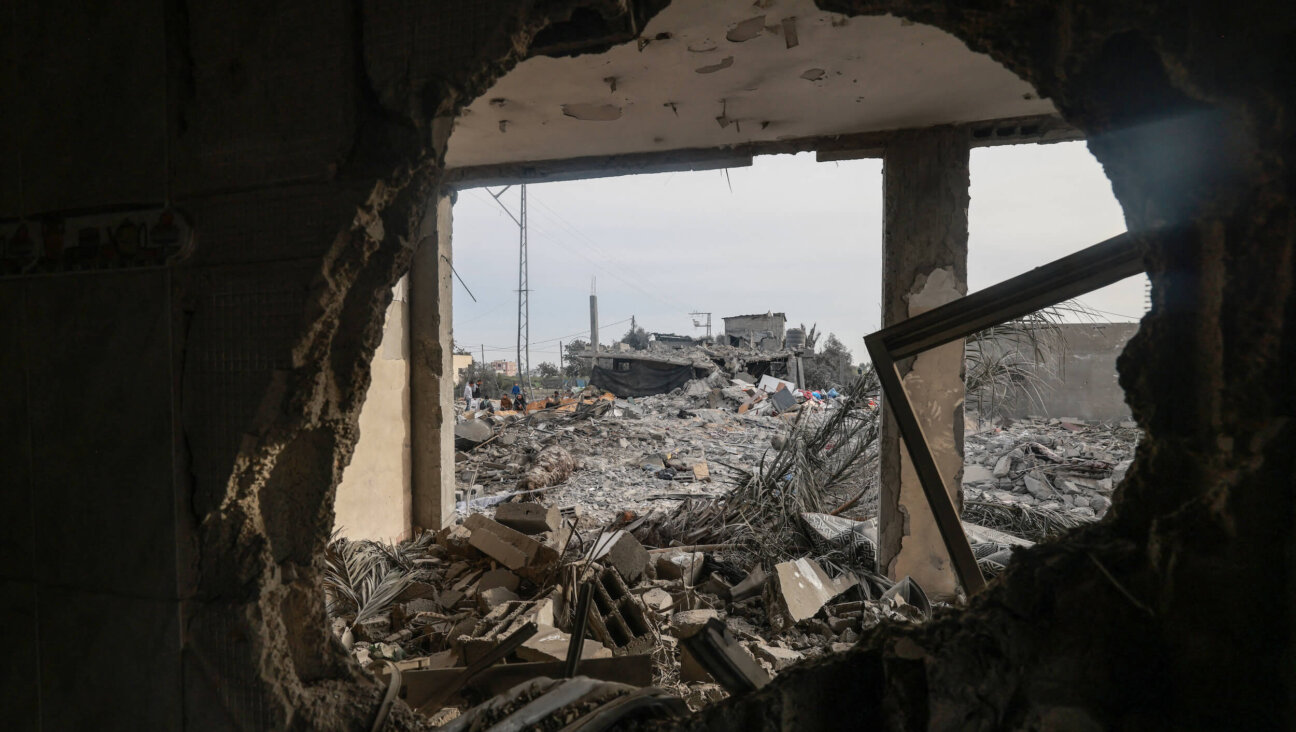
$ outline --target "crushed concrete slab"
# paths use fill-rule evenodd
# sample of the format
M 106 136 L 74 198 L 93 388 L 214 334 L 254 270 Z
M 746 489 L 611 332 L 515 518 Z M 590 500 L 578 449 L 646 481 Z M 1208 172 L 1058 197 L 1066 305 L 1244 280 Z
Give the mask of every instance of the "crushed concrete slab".
M 502 604 L 519 600 L 519 596 L 514 592 L 504 587 L 495 587 L 478 592 L 478 604 L 481 611 L 488 613 L 496 607 Z
M 647 567 L 650 557 L 647 551 L 637 539 L 628 532 L 619 530 L 614 532 L 601 534 L 594 542 L 587 557 L 592 560 L 615 569 L 627 583 L 633 583 L 642 578 Z
M 858 583 L 858 579 L 853 575 L 843 575 L 835 579 L 830 578 L 818 563 L 808 558 L 803 558 L 778 564 L 766 587 L 766 609 L 769 614 L 770 624 L 775 630 L 781 630 L 811 618 L 830 600 Z
M 552 565 L 558 558 L 557 551 L 520 532 L 502 525 L 481 514 L 472 514 L 465 519 L 463 526 L 472 532 L 469 543 L 483 553 L 499 562 L 514 571 L 528 567 Z
M 469 420 L 456 423 L 454 428 L 456 449 L 470 449 L 485 442 L 495 435 L 490 424 L 482 420 Z
M 503 588 L 516 593 L 521 579 L 514 573 L 507 569 L 500 568 L 485 572 L 477 582 L 477 589 L 479 593 L 495 588 Z
M 669 622 L 672 633 L 675 637 L 681 639 L 690 637 L 702 629 L 708 621 L 719 617 L 717 611 L 708 609 L 678 611 L 672 615 Z
M 699 578 L 705 563 L 705 555 L 701 552 L 670 551 L 656 555 L 655 567 L 658 579 L 679 580 L 690 586 L 695 585 Z
M 546 506 L 532 501 L 522 503 L 503 503 L 496 507 L 495 521 L 503 525 L 528 535 L 533 535 L 558 530 L 562 523 L 560 511 L 557 506 Z
M 748 648 L 757 659 L 766 661 L 777 672 L 801 660 L 804 656 L 800 652 L 793 650 L 761 643 L 753 643 Z
M 540 662 L 553 661 L 565 661 L 571 639 L 571 635 L 554 627 L 540 627 L 536 635 L 526 641 L 516 652 L 517 656 L 524 661 Z M 612 651 L 596 640 L 584 639 L 580 659 L 609 658 L 613 656 Z

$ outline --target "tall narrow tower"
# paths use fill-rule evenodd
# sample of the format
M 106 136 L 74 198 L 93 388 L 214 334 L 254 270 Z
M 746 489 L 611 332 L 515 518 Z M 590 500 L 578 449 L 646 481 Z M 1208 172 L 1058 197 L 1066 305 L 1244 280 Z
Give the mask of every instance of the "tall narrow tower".
M 599 345 L 598 308 L 596 289 L 596 279 L 592 278 L 590 301 L 590 347 L 595 353 L 595 359 L 597 359 L 597 353 Z
M 523 388 L 528 400 L 531 398 L 529 376 L 529 290 L 528 275 L 527 206 L 526 183 L 520 185 L 519 248 L 518 326 L 517 341 L 517 363 L 519 375 L 522 380 Z

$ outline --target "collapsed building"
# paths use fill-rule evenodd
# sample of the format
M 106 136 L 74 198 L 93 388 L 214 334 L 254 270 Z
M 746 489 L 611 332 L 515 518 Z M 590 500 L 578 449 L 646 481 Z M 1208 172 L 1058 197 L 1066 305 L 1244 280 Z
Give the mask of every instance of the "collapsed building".
M 1005 2 L 990 7 L 938 2 L 615 3 L 190 3 L 128 3 L 109 12 L 56 3 L 11 3 L 0 79 L 8 112 L 0 117 L 0 234 L 5 238 L 0 361 L 5 511 L 5 711 L 9 728 L 365 729 L 384 713 L 394 729 L 424 724 L 349 658 L 327 624 L 321 581 L 341 473 L 351 460 L 394 285 L 408 275 L 408 365 L 410 482 L 397 507 L 408 526 L 439 530 L 453 521 L 451 197 L 467 185 L 739 165 L 755 154 L 815 150 L 822 160 L 881 156 L 885 170 L 884 326 L 915 316 L 914 294 L 935 305 L 965 295 L 969 148 L 1083 138 L 1108 173 L 1153 286 L 1151 310 L 1119 359 L 1122 387 L 1144 437 L 1103 521 L 1015 555 L 1011 568 L 966 604 L 919 627 L 879 625 L 845 652 L 814 660 L 691 717 L 660 705 L 660 728 L 1274 728 L 1291 726 L 1293 390 L 1293 244 L 1288 6 L 1276 4 Z M 878 545 L 887 566 L 926 570 L 953 586 L 888 416 L 880 444 L 883 481 Z M 962 471 L 960 389 L 942 387 L 916 397 L 953 471 Z M 637 59 L 609 73 L 603 54 Z M 932 359 L 920 356 L 904 368 L 928 375 Z

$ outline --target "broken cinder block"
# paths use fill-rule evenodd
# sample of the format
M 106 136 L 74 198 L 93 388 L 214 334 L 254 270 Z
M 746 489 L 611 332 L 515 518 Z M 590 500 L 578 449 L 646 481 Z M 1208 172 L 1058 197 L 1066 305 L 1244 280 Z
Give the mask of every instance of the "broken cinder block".
M 696 585 L 705 561 L 705 555 L 700 552 L 671 551 L 657 555 L 655 565 L 658 579 L 679 580 L 690 586 Z
M 552 564 L 558 560 L 558 551 L 520 532 L 503 525 L 481 514 L 470 514 L 462 525 L 471 532 L 469 543 L 478 550 L 514 571 L 530 567 L 544 567 Z
M 596 565 L 591 572 L 585 575 L 585 581 L 593 584 L 592 604 L 588 622 L 595 637 L 613 650 L 614 655 L 630 655 L 648 652 L 654 644 L 652 626 L 638 598 L 633 595 L 619 573 L 613 568 L 600 568 Z
M 502 503 L 496 508 L 495 521 L 503 525 L 528 535 L 532 535 L 550 531 L 557 531 L 562 524 L 562 518 L 558 507 L 554 506 L 547 507 L 535 502 L 525 502 L 523 503 Z

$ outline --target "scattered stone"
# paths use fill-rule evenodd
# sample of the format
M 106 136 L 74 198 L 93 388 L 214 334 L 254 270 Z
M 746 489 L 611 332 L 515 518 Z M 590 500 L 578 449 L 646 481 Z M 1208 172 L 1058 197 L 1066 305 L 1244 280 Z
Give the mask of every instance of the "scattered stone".
M 660 616 L 670 609 L 674 603 L 672 596 L 665 590 L 661 588 L 652 588 L 643 594 L 641 598 L 647 607 Z
M 505 587 L 499 586 L 478 592 L 478 605 L 482 612 L 489 612 L 498 606 L 507 602 L 516 601 L 520 599 L 518 595 Z
M 1099 495 L 1089 497 L 1088 507 L 1099 517 L 1103 516 L 1110 508 L 1112 504 L 1111 499 L 1105 496 Z
M 472 514 L 464 522 L 463 526 L 472 532 L 469 543 L 483 553 L 499 562 L 511 570 L 517 570 L 529 567 L 541 567 L 553 564 L 558 558 L 556 550 L 541 543 L 528 536 L 494 521 L 481 514 Z
M 774 671 L 779 671 L 795 663 L 803 658 L 803 654 L 796 651 L 762 643 L 754 643 L 748 648 L 756 658 L 768 662 Z
M 625 531 L 601 534 L 595 541 L 587 557 L 615 569 L 627 583 L 637 582 L 643 575 L 649 562 L 649 554 L 639 541 L 631 534 Z
M 993 477 L 998 478 L 1003 478 L 1009 475 L 1012 465 L 1012 457 L 1009 455 L 1004 455 L 996 462 L 992 472 Z
M 484 573 L 476 584 L 479 593 L 495 588 L 501 587 L 513 592 L 517 591 L 520 581 L 519 577 L 508 569 L 499 568 Z
M 859 580 L 853 575 L 843 575 L 835 579 L 830 578 L 818 563 L 808 558 L 777 564 L 774 574 L 766 585 L 766 605 L 771 627 L 779 631 L 813 617 L 828 601 L 857 584 Z
M 687 610 L 674 613 L 669 620 L 671 630 L 675 637 L 681 639 L 690 637 L 699 631 L 710 619 L 720 617 L 715 610 L 707 609 Z
M 696 584 L 705 563 L 705 555 L 700 552 L 671 551 L 657 555 L 655 564 L 658 579 L 679 580 L 690 586 Z
M 1039 473 L 1033 471 L 1024 476 L 1025 489 L 1031 495 L 1039 500 L 1051 500 L 1057 497 L 1056 493 L 1048 484 L 1046 479 Z
M 562 524 L 560 512 L 557 506 L 544 506 L 535 502 L 526 502 L 522 503 L 502 503 L 496 508 L 495 519 L 498 523 L 528 535 L 532 535 L 550 531 L 557 531 Z
M 516 652 L 520 660 L 536 662 L 565 661 L 571 639 L 570 634 L 552 627 L 540 627 L 535 635 L 524 643 Z M 597 658 L 612 658 L 612 651 L 596 640 L 586 639 L 582 642 L 581 660 Z

